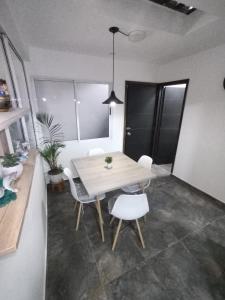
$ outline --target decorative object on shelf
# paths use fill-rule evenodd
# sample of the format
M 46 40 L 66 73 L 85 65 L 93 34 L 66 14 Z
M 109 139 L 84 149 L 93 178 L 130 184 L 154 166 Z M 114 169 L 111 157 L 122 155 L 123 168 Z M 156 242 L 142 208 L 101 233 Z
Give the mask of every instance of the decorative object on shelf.
M 26 161 L 28 159 L 29 143 L 27 142 L 21 142 L 20 140 L 16 140 L 15 143 L 15 148 L 16 148 L 15 152 L 21 162 Z
M 3 177 L 3 186 L 5 189 L 15 193 L 19 192 L 17 191 L 19 190 L 13 187 L 12 186 L 13 182 L 14 183 L 16 179 L 16 175 L 17 174 L 13 173 L 7 176 Z
M 113 161 L 112 157 L 109 156 L 105 158 L 105 161 L 107 165 L 106 166 L 107 169 L 111 169 L 112 167 L 112 159 Z
M 60 153 L 60 149 L 64 148 L 66 146 L 62 142 L 63 136 L 62 125 L 58 123 L 54 123 L 54 117 L 46 113 L 39 113 L 35 116 L 39 122 L 39 124 L 43 127 L 45 136 L 42 138 L 41 143 L 43 145 L 43 149 L 39 149 L 40 154 L 47 163 L 50 169 L 48 172 L 51 184 L 55 185 L 59 184 L 60 186 L 64 185 L 63 174 L 63 170 L 62 166 L 58 162 L 58 158 Z
M 4 79 L 0 79 L 0 112 L 7 112 L 11 107 L 11 103 L 10 96 L 8 92 L 8 89 L 6 81 Z
M 110 95 L 109 98 L 104 101 L 103 104 L 109 104 L 111 106 L 115 106 L 117 104 L 123 104 L 123 102 L 116 97 L 114 89 L 114 74 L 115 66 L 114 62 L 115 56 L 115 44 L 114 46 L 115 33 L 119 32 L 119 28 L 117 27 L 110 27 L 109 30 L 113 35 L 113 65 L 112 80 L 113 78 L 112 85 L 112 90 Z
M 5 187 L 5 180 L 2 179 L 4 178 L 0 178 L 0 207 L 7 205 L 10 202 L 16 200 L 16 193 L 10 190 Z
M 19 178 L 21 175 L 23 171 L 23 166 L 19 159 L 17 155 L 13 154 L 6 154 L 6 155 L 2 157 L 2 162 L 1 160 L 2 168 L 2 176 L 4 177 L 13 174 L 15 175 L 15 179 Z

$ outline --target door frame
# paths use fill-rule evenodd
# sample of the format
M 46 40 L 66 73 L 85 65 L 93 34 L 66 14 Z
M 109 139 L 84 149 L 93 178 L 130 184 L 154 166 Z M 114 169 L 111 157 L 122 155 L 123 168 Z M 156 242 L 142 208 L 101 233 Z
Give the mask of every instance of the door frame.
M 179 141 L 181 128 L 183 119 L 185 105 L 186 103 L 187 94 L 189 86 L 190 80 L 188 77 L 187 79 L 183 79 L 179 80 L 164 82 L 158 84 L 158 95 L 157 93 L 158 101 L 157 121 L 159 125 L 160 124 L 162 115 L 161 114 L 162 108 L 160 104 L 161 104 L 162 99 L 161 95 L 163 87 L 165 86 L 182 84 L 186 84 L 186 85 L 183 102 L 182 105 L 181 115 L 180 119 L 178 132 L 176 145 L 176 149 L 174 159 L 172 163 L 171 174 L 173 173 L 174 166 L 176 158 L 177 153 L 177 149 Z M 157 145 L 156 140 L 159 134 L 160 128 L 160 126 L 157 126 L 154 137 L 153 146 L 153 156 L 156 149 Z M 154 157 L 153 157 L 153 161 L 154 161 Z
M 127 104 L 128 98 L 127 100 L 128 94 L 128 89 L 129 85 L 133 85 L 152 86 L 156 87 L 156 102 L 154 115 L 156 116 L 157 109 L 158 105 L 158 83 L 150 82 L 134 81 L 126 80 L 125 83 L 125 92 L 124 109 L 124 121 L 123 138 L 123 154 L 125 150 L 126 128 L 126 118 L 127 108 Z M 154 117 L 153 126 L 154 127 L 156 123 L 156 117 Z M 153 140 L 154 138 L 154 136 L 152 136 Z M 153 134 L 154 135 L 154 131 Z
M 159 127 L 155 128 L 155 124 L 159 121 L 161 109 L 160 108 L 160 104 L 162 88 L 167 85 L 187 84 L 186 85 L 182 107 L 181 116 L 179 125 L 178 136 L 176 146 L 176 150 L 173 162 L 172 161 L 171 175 L 173 172 L 174 166 L 176 158 L 177 153 L 177 149 L 179 141 L 181 128 L 183 119 L 184 111 L 190 80 L 189 78 L 185 78 L 187 79 L 182 79 L 173 81 L 159 82 L 160 83 L 152 82 L 130 81 L 125 81 L 125 91 L 124 112 L 124 120 L 123 141 L 123 153 L 125 150 L 126 126 L 127 101 L 128 101 L 127 97 L 128 95 L 127 91 L 129 85 L 133 84 L 137 85 L 141 85 L 156 86 L 156 99 L 155 112 L 155 116 L 153 126 L 155 129 L 155 131 L 153 134 L 153 143 L 152 154 L 154 154 L 154 152 L 156 145 L 156 137 L 159 131 Z

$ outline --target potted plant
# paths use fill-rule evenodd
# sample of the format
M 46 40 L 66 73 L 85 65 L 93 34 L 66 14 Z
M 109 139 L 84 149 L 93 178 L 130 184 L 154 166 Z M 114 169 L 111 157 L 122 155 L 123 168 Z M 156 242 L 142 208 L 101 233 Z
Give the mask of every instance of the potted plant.
M 109 169 L 113 168 L 112 167 L 112 157 L 109 156 L 105 158 L 105 161 L 107 165 L 105 166 Z
M 40 154 L 47 163 L 50 169 L 48 172 L 51 184 L 60 184 L 63 180 L 63 170 L 62 166 L 58 162 L 58 158 L 60 154 L 60 150 L 66 146 L 62 142 L 63 137 L 62 128 L 61 124 L 58 123 L 54 124 L 54 117 L 46 113 L 39 113 L 35 116 L 44 130 L 44 136 L 41 142 L 43 148 L 39 149 Z
M 2 159 L 1 163 L 3 167 L 2 169 L 2 173 L 3 177 L 7 176 L 11 174 L 15 173 L 15 177 L 17 178 L 21 175 L 23 170 L 23 166 L 18 157 L 16 154 L 6 154 L 6 155 L 2 157 Z

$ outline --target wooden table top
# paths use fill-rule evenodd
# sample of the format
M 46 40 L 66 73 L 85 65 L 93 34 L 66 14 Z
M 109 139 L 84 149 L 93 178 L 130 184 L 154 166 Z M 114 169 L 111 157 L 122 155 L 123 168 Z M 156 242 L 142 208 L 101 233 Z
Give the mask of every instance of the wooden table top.
M 77 172 L 89 195 L 90 196 L 94 196 L 111 191 L 130 185 L 143 182 L 152 178 L 155 177 L 151 171 L 141 166 L 136 162 L 124 154 L 120 152 L 114 152 L 110 153 L 106 153 L 102 155 L 84 157 L 84 158 L 73 159 L 72 162 L 77 171 Z M 113 159 L 112 164 L 112 169 L 106 169 L 105 156 L 112 156 Z

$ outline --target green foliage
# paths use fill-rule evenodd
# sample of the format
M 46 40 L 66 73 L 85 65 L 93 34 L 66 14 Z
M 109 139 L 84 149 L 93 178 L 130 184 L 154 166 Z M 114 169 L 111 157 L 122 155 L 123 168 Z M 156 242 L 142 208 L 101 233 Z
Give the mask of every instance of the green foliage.
M 112 157 L 109 157 L 109 156 L 105 158 L 105 162 L 108 164 L 112 163 Z
M 58 143 L 62 144 L 63 137 L 62 126 L 60 123 L 53 124 L 54 118 L 54 116 L 46 113 L 38 113 L 37 112 L 36 117 L 39 122 L 39 123 L 43 128 L 44 129 L 47 136 L 44 137 L 42 141 L 42 144 L 46 144 L 53 143 L 53 144 Z
M 17 155 L 13 154 L 7 154 L 3 157 L 2 166 L 5 167 L 13 167 L 19 164 L 19 157 L 18 159 Z
M 50 168 L 50 173 L 55 174 L 59 173 L 62 171 L 62 167 L 58 164 L 58 157 L 60 153 L 60 149 L 65 147 L 65 146 L 62 142 L 63 137 L 62 128 L 61 124 L 57 123 L 53 124 L 54 118 L 53 116 L 46 113 L 39 113 L 35 116 L 39 122 L 39 123 L 43 128 L 46 134 L 41 142 L 44 146 L 43 149 L 39 149 L 39 151 L 41 155 L 48 164 Z

